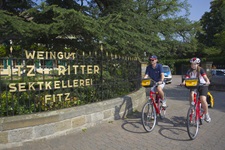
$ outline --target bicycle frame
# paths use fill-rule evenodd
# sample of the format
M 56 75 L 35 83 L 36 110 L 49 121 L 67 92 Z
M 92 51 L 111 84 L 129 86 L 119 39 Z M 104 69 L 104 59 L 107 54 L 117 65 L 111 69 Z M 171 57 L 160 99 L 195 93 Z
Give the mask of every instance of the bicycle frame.
M 161 99 L 159 94 L 157 93 L 159 92 L 156 92 L 150 91 L 150 96 L 149 96 L 151 100 L 151 102 L 152 102 L 157 114 L 160 114 L 160 99 Z M 155 95 L 155 99 L 154 96 L 153 95 Z
M 147 132 L 151 132 L 154 128 L 156 124 L 157 116 L 158 114 L 162 120 L 165 117 L 166 109 L 161 106 L 160 97 L 159 93 L 150 90 L 149 95 L 148 101 L 143 105 L 142 110 L 142 114 L 141 121 L 142 119 L 142 124 L 144 128 Z M 155 82 L 154 83 L 156 84 L 150 87 L 158 86 L 159 85 Z M 154 96 L 155 94 L 155 98 Z
M 200 121 L 200 126 L 202 123 L 201 119 L 203 118 L 203 113 L 201 113 L 201 103 L 200 98 L 198 94 L 198 92 L 194 92 L 194 100 L 196 112 L 196 117 L 197 115 L 196 119 Z

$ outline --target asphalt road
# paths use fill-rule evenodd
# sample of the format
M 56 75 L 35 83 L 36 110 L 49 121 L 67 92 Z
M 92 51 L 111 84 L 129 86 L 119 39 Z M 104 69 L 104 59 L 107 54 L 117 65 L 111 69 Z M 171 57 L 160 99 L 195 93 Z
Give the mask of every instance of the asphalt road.
M 183 87 L 176 86 L 181 82 L 180 76 L 173 76 L 173 83 L 166 85 L 165 90 L 168 105 L 166 118 L 162 120 L 159 119 L 155 128 L 152 132 L 148 133 L 143 129 L 140 118 L 140 111 L 137 111 L 123 120 L 118 120 L 110 122 L 106 122 L 83 131 L 78 132 L 54 138 L 25 143 L 22 147 L 12 148 L 10 150 L 107 150 L 178 150 L 225 150 L 225 92 L 217 91 L 211 91 L 212 95 L 214 96 L 215 102 L 214 108 L 210 108 L 209 112 L 213 122 L 208 123 L 204 122 L 199 131 L 197 138 L 191 141 L 187 133 L 186 124 L 186 114 L 189 106 L 188 97 L 188 90 Z

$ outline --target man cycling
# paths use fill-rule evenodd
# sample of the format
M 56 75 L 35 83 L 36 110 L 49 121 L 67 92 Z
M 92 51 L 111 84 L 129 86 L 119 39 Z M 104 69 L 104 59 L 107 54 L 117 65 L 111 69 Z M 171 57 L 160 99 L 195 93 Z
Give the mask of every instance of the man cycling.
M 151 91 L 156 92 L 157 90 L 159 94 L 162 99 L 162 106 L 166 108 L 167 107 L 166 104 L 166 99 L 164 97 L 164 93 L 163 89 L 165 85 L 164 78 L 164 74 L 162 64 L 159 64 L 158 61 L 157 56 L 153 55 L 149 57 L 150 65 L 148 65 L 146 69 L 144 78 L 148 78 L 149 77 L 155 81 L 159 84 L 156 88 L 154 85 L 151 89 Z
M 198 78 L 200 83 L 202 84 L 209 85 L 210 83 L 210 82 L 204 69 L 199 66 L 200 62 L 200 59 L 196 57 L 195 57 L 190 60 L 191 66 L 191 67 L 187 72 L 185 78 Z M 208 87 L 209 86 L 201 86 L 199 90 L 199 92 L 201 103 L 204 111 L 205 117 L 205 121 L 210 123 L 211 119 L 208 112 L 208 104 L 206 100 L 207 99 Z M 194 90 L 196 90 L 197 89 L 191 90 L 190 91 L 190 103 L 191 105 L 194 98 Z M 185 85 L 185 79 L 182 84 L 180 85 Z

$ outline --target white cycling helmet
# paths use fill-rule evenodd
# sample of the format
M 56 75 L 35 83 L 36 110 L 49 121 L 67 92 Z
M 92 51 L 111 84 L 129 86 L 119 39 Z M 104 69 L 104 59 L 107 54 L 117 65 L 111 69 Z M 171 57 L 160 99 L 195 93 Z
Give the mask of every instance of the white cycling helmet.
M 199 64 L 200 63 L 200 59 L 196 57 L 192 57 L 194 58 L 191 58 L 190 63 L 194 63 Z

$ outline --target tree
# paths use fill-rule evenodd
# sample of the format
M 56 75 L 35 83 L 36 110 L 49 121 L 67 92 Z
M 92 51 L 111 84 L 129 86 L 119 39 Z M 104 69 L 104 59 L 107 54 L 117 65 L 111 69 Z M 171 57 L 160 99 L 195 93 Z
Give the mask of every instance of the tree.
M 99 49 L 99 41 L 103 41 L 104 47 L 106 51 L 118 54 L 128 54 L 134 56 L 144 57 L 144 52 L 151 54 L 157 54 L 161 58 L 165 57 L 166 58 L 172 56 L 174 58 L 184 56 L 191 52 L 196 50 L 196 43 L 193 37 L 195 35 L 198 24 L 190 22 L 185 16 L 177 16 L 176 13 L 183 9 L 188 9 L 187 1 L 181 2 L 177 0 L 140 0 L 136 1 L 130 0 L 75 0 L 77 1 L 68 0 L 64 1 L 60 0 L 54 1 L 50 0 L 46 0 L 46 2 L 21 12 L 17 15 L 12 15 L 7 11 L 0 11 L 2 18 L 0 18 L 0 41 L 12 39 L 18 44 L 25 48 L 38 48 L 37 43 L 41 44 L 49 50 L 53 49 L 62 51 L 66 47 L 73 51 L 76 48 L 83 50 L 94 50 Z
M 5 10 L 12 13 L 16 15 L 18 15 L 22 12 L 30 8 L 31 8 L 37 4 L 35 3 L 31 0 L 16 0 L 18 1 L 12 0 L 1 0 L 0 3 L 0 8 L 1 10 Z
M 187 1 L 181 2 L 174 0 L 164 1 L 166 0 L 157 1 L 159 0 L 150 0 L 128 1 L 116 1 L 117 3 L 113 3 L 115 1 L 111 0 L 106 1 L 102 0 L 96 0 L 97 5 L 93 5 L 93 0 L 92 3 L 92 7 L 99 8 L 95 16 L 99 16 L 101 20 L 105 19 L 109 21 L 107 23 L 100 24 L 104 27 L 106 36 L 111 35 L 116 35 L 113 39 L 115 41 L 108 42 L 112 46 L 117 49 L 124 49 L 126 53 L 137 54 L 143 57 L 144 52 L 157 54 L 163 57 L 169 57 L 172 53 L 174 58 L 178 52 L 181 55 L 186 55 L 187 51 L 196 51 L 196 42 L 194 42 L 194 35 L 196 34 L 196 30 L 195 30 L 198 25 L 191 22 L 184 16 L 180 17 L 175 14 L 182 9 L 188 10 L 189 4 L 188 6 Z M 120 47 L 115 47 L 116 44 Z M 109 38 L 106 39 L 109 41 Z
M 202 53 L 205 55 L 203 56 L 214 56 L 219 55 L 224 53 L 224 41 L 223 41 L 225 37 L 224 38 L 225 26 L 225 0 L 215 0 L 211 2 L 210 11 L 205 13 L 200 20 L 200 25 L 201 23 L 202 28 L 201 32 L 198 33 L 196 37 L 201 44 L 200 48 Z

